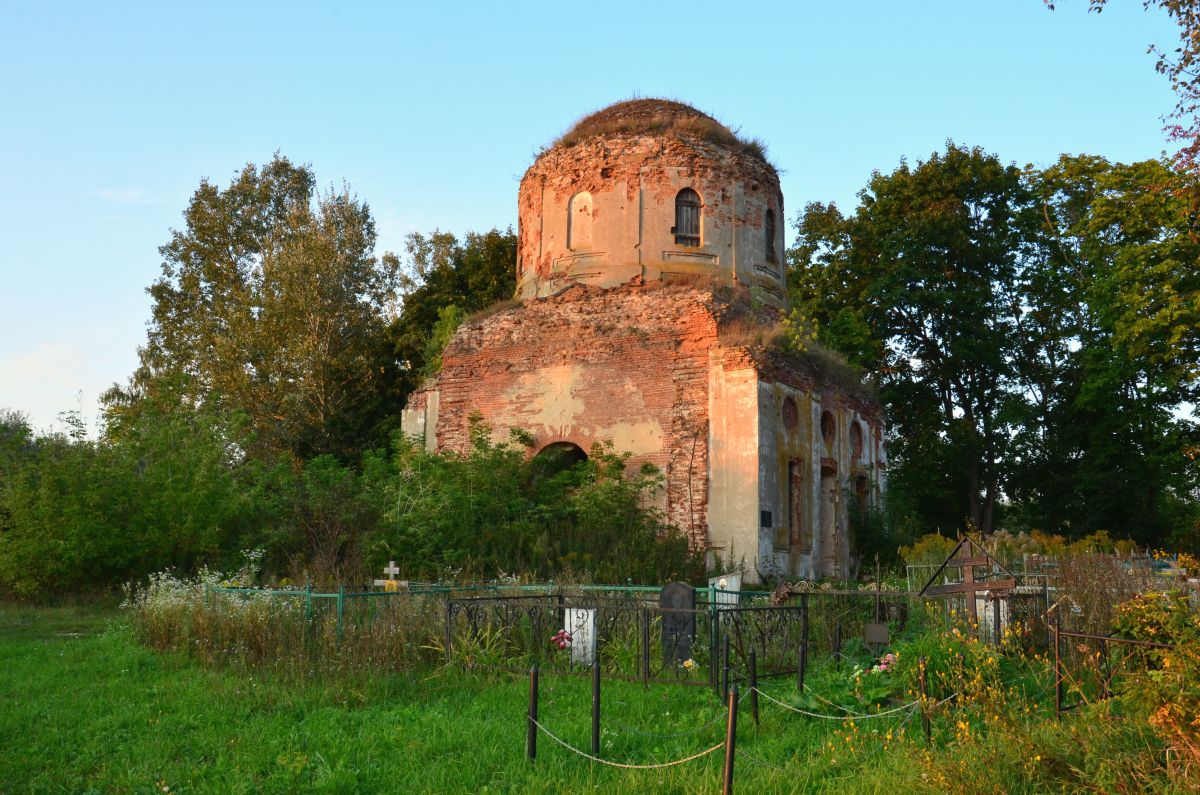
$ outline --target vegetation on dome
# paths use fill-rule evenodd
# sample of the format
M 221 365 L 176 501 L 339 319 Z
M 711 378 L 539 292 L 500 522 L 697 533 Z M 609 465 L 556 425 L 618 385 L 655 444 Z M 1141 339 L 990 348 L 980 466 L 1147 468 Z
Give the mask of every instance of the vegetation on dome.
M 561 136 L 553 142 L 553 147 L 570 147 L 595 137 L 626 135 L 674 135 L 684 138 L 699 139 L 757 159 L 768 164 L 766 145 L 759 139 L 743 137 L 711 116 L 685 103 L 662 99 L 633 99 L 616 103 L 579 119 Z

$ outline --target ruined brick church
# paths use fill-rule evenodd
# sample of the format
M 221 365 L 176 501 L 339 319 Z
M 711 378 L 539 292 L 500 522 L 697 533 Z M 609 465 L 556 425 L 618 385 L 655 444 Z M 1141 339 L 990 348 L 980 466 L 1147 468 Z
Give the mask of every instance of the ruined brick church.
M 477 412 L 499 440 L 515 427 L 534 434 L 536 452 L 551 448 L 579 458 L 603 439 L 632 454 L 631 467 L 650 461 L 666 475 L 660 503 L 670 521 L 713 558 L 743 565 L 748 583 L 771 577 L 846 577 L 856 563 L 851 513 L 876 503 L 884 487 L 886 463 L 878 402 L 825 358 L 776 343 L 788 301 L 782 257 L 784 206 L 777 172 L 760 151 L 706 114 L 679 102 L 641 99 L 618 103 L 582 119 L 530 166 L 519 187 L 518 303 L 462 325 L 446 348 L 441 372 L 410 397 L 402 422 L 405 432 L 423 438 L 429 449 L 465 449 L 470 415 Z

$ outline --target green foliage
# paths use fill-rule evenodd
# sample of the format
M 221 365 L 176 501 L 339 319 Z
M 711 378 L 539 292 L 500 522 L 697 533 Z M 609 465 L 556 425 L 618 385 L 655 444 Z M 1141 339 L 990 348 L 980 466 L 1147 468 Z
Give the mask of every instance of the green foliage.
M 956 540 L 937 534 L 928 534 L 923 536 L 910 546 L 902 546 L 899 550 L 899 555 L 907 565 L 920 565 L 939 564 L 946 559 L 957 544 Z
M 59 435 L 31 439 L 28 434 L 16 433 L 23 440 L 19 457 L 8 457 L 5 476 L 0 482 L 0 516 L 5 516 L 5 531 L 0 534 L 0 583 L 20 595 L 98 590 L 125 579 L 170 567 L 192 568 L 198 560 L 220 560 L 235 544 L 238 533 L 255 512 L 240 490 L 237 455 L 230 440 L 240 435 L 239 426 L 224 424 L 211 414 L 174 412 L 170 398 L 146 403 L 138 417 L 124 429 L 123 441 L 72 439 Z
M 454 304 L 438 309 L 438 318 L 431 331 L 423 352 L 423 364 L 421 372 L 422 376 L 429 377 L 435 376 L 441 370 L 442 362 L 442 353 L 458 328 L 465 321 L 466 313 Z
M 417 233 L 410 234 L 406 242 L 408 258 L 406 271 L 402 279 L 403 296 L 400 315 L 389 328 L 395 358 L 400 362 L 402 391 L 406 393 L 418 386 L 422 377 L 437 372 L 441 362 L 427 362 L 427 356 L 439 356 L 449 338 L 454 322 L 443 318 L 443 312 L 453 312 L 458 320 L 512 297 L 516 288 L 517 235 L 510 228 L 503 231 L 494 229 L 485 233 L 468 232 L 462 241 L 448 232 L 435 231 L 428 236 Z
M 369 537 L 368 550 L 374 562 L 395 558 L 414 576 L 432 576 L 464 570 L 489 576 L 508 571 L 530 572 L 543 577 L 565 572 L 606 582 L 665 582 L 680 578 L 694 579 L 704 570 L 683 536 L 667 525 L 652 502 L 662 483 L 661 474 L 649 467 L 630 473 L 627 454 L 618 455 L 608 446 L 596 446 L 587 460 L 565 469 L 527 453 L 528 437 L 516 431 L 508 441 L 494 442 L 489 429 L 474 420 L 467 454 L 450 452 L 430 453 L 410 439 L 399 438 L 390 467 L 372 473 L 385 512 L 384 526 Z
M 247 451 L 262 460 L 283 454 L 304 459 L 324 452 L 348 456 L 367 443 L 384 439 L 401 405 L 385 335 L 385 311 L 393 300 L 400 265 L 395 255 L 374 256 L 376 232 L 369 208 L 346 191 L 318 194 L 311 170 L 278 156 L 260 169 L 248 164 L 225 190 L 203 180 L 184 213 L 185 224 L 162 249 L 162 277 L 148 289 L 154 302 L 148 344 L 141 352 L 141 365 L 127 389 L 113 388 L 107 398 L 109 425 L 118 426 L 158 390 L 163 380 L 182 390 L 181 403 L 225 415 L 243 414 L 248 424 Z
M 1048 530 L 1074 538 L 1102 530 L 1146 543 L 1185 543 L 1200 516 L 1195 496 L 1200 472 L 1186 454 L 1199 442 L 1197 425 L 1176 410 L 1195 399 L 1199 350 L 1194 339 L 1198 301 L 1196 218 L 1186 198 L 1196 188 L 1188 179 L 1155 160 L 1125 166 L 1089 156 L 1065 157 L 1049 169 L 1020 171 L 983 152 L 951 144 L 925 161 L 871 177 L 856 213 L 847 217 L 832 205 L 810 204 L 797 220 L 798 244 L 790 253 L 792 305 L 816 326 L 818 339 L 878 377 L 892 432 L 889 442 L 889 499 L 893 513 L 908 513 L 927 529 Z
M 1149 716 L 1149 722 L 1190 768 L 1200 765 L 1200 635 L 1200 617 L 1190 603 L 1187 593 L 1142 593 L 1119 607 L 1113 627 L 1119 635 L 1136 639 L 1169 645 L 1173 648 L 1141 650 L 1140 655 L 1150 663 L 1145 673 L 1129 683 L 1125 690 L 1126 696 L 1143 708 Z

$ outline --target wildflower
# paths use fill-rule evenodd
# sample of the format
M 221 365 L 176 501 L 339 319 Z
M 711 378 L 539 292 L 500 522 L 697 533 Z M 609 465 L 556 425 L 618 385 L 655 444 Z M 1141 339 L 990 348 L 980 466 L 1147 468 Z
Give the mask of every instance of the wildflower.
M 569 647 L 570 647 L 572 638 L 570 633 L 565 630 L 560 630 L 551 637 L 550 641 L 551 645 L 556 645 L 561 651 Z
M 689 672 L 696 668 L 697 664 L 694 659 L 689 658 L 682 663 L 682 666 Z

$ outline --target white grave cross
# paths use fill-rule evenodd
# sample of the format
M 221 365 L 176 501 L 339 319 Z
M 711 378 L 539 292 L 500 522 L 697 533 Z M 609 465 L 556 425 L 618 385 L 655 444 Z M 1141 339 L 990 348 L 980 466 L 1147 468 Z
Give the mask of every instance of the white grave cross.
M 394 560 L 390 560 L 387 567 L 384 568 L 383 572 L 387 578 L 374 580 L 373 584 L 377 586 L 383 586 L 386 591 L 398 591 L 401 586 L 407 587 L 408 581 L 397 581 L 394 576 L 400 572 Z

